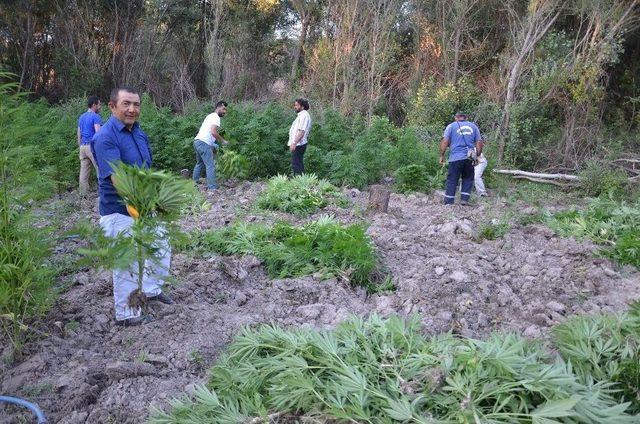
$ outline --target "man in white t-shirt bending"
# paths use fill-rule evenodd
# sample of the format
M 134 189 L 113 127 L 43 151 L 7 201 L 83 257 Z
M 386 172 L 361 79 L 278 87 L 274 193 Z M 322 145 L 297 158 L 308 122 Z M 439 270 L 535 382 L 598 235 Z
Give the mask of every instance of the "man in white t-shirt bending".
M 300 175 L 304 173 L 303 157 L 305 152 L 309 134 L 311 127 L 311 118 L 309 112 L 309 104 L 308 100 L 300 98 L 295 101 L 294 108 L 296 110 L 297 116 L 292 125 L 289 132 L 289 138 L 288 145 L 292 155 L 292 161 L 293 175 Z
M 216 141 L 223 145 L 227 145 L 227 141 L 223 139 L 219 133 L 220 125 L 220 118 L 226 114 L 227 103 L 223 101 L 216 102 L 215 112 L 206 116 L 194 140 L 194 146 L 196 154 L 196 164 L 193 171 L 193 179 L 197 182 L 199 181 L 203 166 L 206 171 L 206 176 L 207 186 L 209 190 L 214 190 L 217 188 L 216 179 L 216 169 L 215 158 L 216 152 L 219 147 Z

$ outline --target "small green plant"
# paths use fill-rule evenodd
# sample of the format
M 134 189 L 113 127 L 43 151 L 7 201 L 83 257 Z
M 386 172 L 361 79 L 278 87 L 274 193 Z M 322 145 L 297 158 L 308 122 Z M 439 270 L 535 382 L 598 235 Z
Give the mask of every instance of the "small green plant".
M 265 190 L 261 193 L 257 200 L 256 204 L 259 208 L 271 210 L 277 210 L 298 215 L 307 215 L 327 206 L 331 203 L 344 205 L 346 200 L 335 186 L 324 180 L 318 179 L 314 174 L 298 175 L 291 178 L 281 175 L 273 177 L 270 179 Z
M 195 235 L 192 242 L 194 247 L 202 252 L 211 251 L 221 254 L 247 254 L 254 255 L 261 259 L 271 277 L 282 278 L 322 273 L 325 277 L 340 276 L 358 285 L 362 285 L 370 291 L 376 291 L 378 284 L 385 282 L 386 276 L 378 270 L 376 254 L 373 245 L 362 225 L 342 225 L 329 217 L 322 217 L 299 228 L 284 222 L 278 222 L 272 228 L 259 224 L 238 223 L 223 229 Z
M 603 246 L 602 254 L 616 260 L 621 263 L 634 265 L 640 267 L 640 248 L 638 240 L 640 239 L 640 200 L 630 204 L 605 198 L 597 198 L 591 202 L 585 210 L 569 210 L 558 213 L 546 221 L 549 226 L 561 235 L 589 239 Z
M 503 237 L 508 233 L 512 226 L 507 222 L 501 221 L 494 222 L 486 223 L 481 225 L 478 231 L 478 238 L 481 240 L 495 240 Z
M 64 327 L 65 332 L 77 332 L 80 326 L 80 323 L 76 321 L 68 321 L 64 326 Z
M 135 359 L 135 362 L 139 363 L 143 363 L 147 361 L 149 359 L 149 355 L 148 351 L 144 350 L 141 350 Z
M 145 263 L 149 260 L 155 260 L 161 249 L 156 241 L 160 234 L 164 237 L 176 237 L 180 232 L 174 223 L 193 197 L 194 186 L 192 182 L 161 171 L 145 169 L 120 163 L 114 166 L 115 187 L 127 207 L 128 214 L 135 220 L 129 234 L 121 234 L 111 239 L 90 228 L 79 228 L 80 232 L 93 237 L 94 249 L 85 249 L 81 251 L 87 259 L 106 269 L 128 269 L 134 265 L 138 288 L 130 294 L 128 302 L 131 308 L 146 307 L 146 297 L 142 289 L 142 283 L 145 272 Z
M 204 366 L 205 361 L 203 356 L 201 352 L 199 350 L 195 349 L 189 352 L 189 360 L 199 366 Z
M 249 162 L 246 157 L 231 150 L 226 149 L 220 154 L 219 161 L 221 174 L 224 178 L 229 179 L 246 180 L 249 175 Z

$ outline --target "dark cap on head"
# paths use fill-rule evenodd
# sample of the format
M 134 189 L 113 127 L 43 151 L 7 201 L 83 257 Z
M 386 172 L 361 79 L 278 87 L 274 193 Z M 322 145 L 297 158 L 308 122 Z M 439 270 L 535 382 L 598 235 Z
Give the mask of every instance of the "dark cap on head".
M 459 111 L 454 115 L 457 117 L 462 117 L 462 116 L 466 118 L 467 116 L 468 118 L 468 114 L 464 112 Z

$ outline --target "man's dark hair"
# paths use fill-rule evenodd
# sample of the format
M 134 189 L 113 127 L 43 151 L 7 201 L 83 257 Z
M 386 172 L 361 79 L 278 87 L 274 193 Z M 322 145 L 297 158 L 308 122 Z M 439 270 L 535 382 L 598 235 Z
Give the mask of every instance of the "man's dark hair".
M 301 98 L 299 98 L 294 101 L 304 108 L 304 110 L 309 110 L 309 102 L 307 99 Z
M 120 91 L 122 91 L 133 94 L 139 94 L 138 90 L 132 87 L 128 86 L 122 86 L 112 89 L 112 90 L 110 94 L 110 102 L 115 103 L 117 103 L 118 96 Z
M 223 101 L 218 101 L 215 106 L 216 109 L 223 106 L 226 107 L 228 106 L 227 102 Z
M 87 100 L 87 104 L 88 108 L 90 108 L 94 105 L 99 103 L 100 101 L 99 97 L 94 95 L 90 96 L 89 96 Z

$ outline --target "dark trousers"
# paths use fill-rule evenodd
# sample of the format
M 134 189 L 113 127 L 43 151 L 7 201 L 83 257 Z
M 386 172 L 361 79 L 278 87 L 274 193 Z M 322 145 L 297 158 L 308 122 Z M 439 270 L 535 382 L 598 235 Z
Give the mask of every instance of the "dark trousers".
M 462 160 L 449 162 L 449 166 L 447 178 L 444 204 L 454 204 L 455 196 L 459 179 L 462 178 L 461 195 L 461 200 L 465 201 L 469 200 L 471 191 L 474 181 L 474 168 L 471 160 L 466 159 Z
M 292 154 L 292 161 L 293 175 L 300 175 L 304 173 L 303 157 L 306 150 L 307 145 L 305 144 L 296 147 Z

